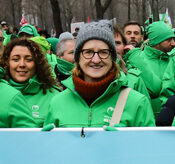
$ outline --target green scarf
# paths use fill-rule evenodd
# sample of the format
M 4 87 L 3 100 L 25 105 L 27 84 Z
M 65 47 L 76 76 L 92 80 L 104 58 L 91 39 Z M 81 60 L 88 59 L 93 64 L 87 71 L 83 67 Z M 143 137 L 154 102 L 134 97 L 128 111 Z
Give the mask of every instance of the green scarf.
M 74 67 L 74 64 L 71 63 L 63 59 L 57 58 L 57 64 L 58 70 L 62 73 L 66 75 L 70 75 L 73 73 L 71 72 Z

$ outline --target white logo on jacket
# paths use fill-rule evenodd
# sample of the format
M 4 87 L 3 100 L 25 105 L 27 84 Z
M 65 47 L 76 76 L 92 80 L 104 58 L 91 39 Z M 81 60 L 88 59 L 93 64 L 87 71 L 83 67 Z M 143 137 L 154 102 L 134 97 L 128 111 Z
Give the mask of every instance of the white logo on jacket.
M 102 121 L 109 123 L 112 117 L 112 116 L 114 109 L 113 107 L 108 107 L 107 110 L 106 114 L 104 116 L 104 120 Z
M 32 108 L 32 115 L 33 117 L 37 117 L 38 119 L 39 115 L 39 106 L 37 105 L 33 105 Z

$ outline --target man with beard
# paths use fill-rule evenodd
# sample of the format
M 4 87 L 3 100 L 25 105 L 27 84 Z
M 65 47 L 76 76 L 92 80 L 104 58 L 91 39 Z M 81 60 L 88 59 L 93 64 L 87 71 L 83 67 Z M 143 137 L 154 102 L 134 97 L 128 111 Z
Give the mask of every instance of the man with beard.
M 135 47 L 140 47 L 143 40 L 143 32 L 140 24 L 134 21 L 130 21 L 132 22 L 128 22 L 124 25 L 123 29 L 124 35 L 126 39 L 127 43 L 127 45 L 131 45 Z
M 146 33 L 148 37 L 148 42 L 145 46 L 143 51 L 139 48 L 135 48 L 129 51 L 124 57 L 128 67 L 129 64 L 133 67 L 140 68 L 138 69 L 142 72 L 141 76 L 149 92 L 155 117 L 155 119 L 160 112 L 161 110 L 161 104 L 160 93 L 162 89 L 162 81 L 166 81 L 165 72 L 168 76 L 171 73 L 166 73 L 174 68 L 171 64 L 169 69 L 168 69 L 170 58 L 171 57 L 167 54 L 175 47 L 175 43 L 174 38 L 175 36 L 171 28 L 166 24 L 162 21 L 157 21 L 149 25 L 146 29 Z M 168 90 L 165 88 L 170 88 L 170 85 L 165 84 L 167 85 L 163 85 L 165 89 L 164 90 L 164 91 Z M 169 95 L 167 93 L 165 94 L 164 92 L 164 96 L 165 96 Z M 164 99 L 164 103 L 166 102 Z

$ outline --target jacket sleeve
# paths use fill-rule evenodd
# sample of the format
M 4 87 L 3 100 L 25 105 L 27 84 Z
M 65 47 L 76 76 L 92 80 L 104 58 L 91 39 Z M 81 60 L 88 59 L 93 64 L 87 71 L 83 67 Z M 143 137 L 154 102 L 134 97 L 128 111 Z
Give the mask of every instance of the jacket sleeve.
M 136 109 L 137 111 L 135 119 L 135 126 L 138 127 L 154 126 L 155 126 L 155 121 L 152 108 L 150 103 L 147 97 L 146 96 L 142 96 L 142 97 L 138 102 L 136 108 L 138 109 Z
M 153 68 L 150 68 L 147 62 L 147 60 L 142 57 L 140 53 L 136 52 L 138 53 L 131 53 L 128 60 L 129 60 L 129 63 L 134 67 L 139 68 L 139 69 L 141 72 L 140 76 L 141 76 L 149 92 L 149 94 L 151 97 L 152 98 L 159 96 L 159 94 L 161 90 L 161 86 L 162 82 L 151 70 Z
M 21 93 L 19 91 L 19 93 L 15 95 L 13 99 L 11 101 L 8 108 L 7 118 L 8 118 L 9 127 L 14 128 L 32 128 L 37 127 L 37 126 L 32 116 L 32 114 L 29 107 L 28 106 L 27 101 L 26 103 L 25 99 Z
M 140 93 L 142 93 L 144 95 L 151 101 L 150 98 L 148 91 L 142 78 L 140 77 L 141 71 L 140 71 L 137 69 L 130 69 L 129 71 L 128 69 L 127 77 L 129 78 L 128 83 L 129 84 L 131 84 L 131 87 L 130 85 L 128 86 L 132 88 Z M 130 83 L 130 79 L 131 81 L 133 83 Z
M 59 127 L 59 120 L 58 119 L 54 117 L 53 113 L 54 113 L 52 109 L 51 105 L 49 105 L 48 111 L 48 115 L 47 113 L 46 119 L 44 123 L 44 127 L 50 124 L 54 124 L 56 126 L 54 127 Z
M 174 71 L 175 65 L 175 57 L 174 57 L 172 58 L 171 58 L 169 63 L 167 67 L 163 76 L 162 85 L 162 89 L 160 94 L 161 106 L 163 107 L 170 96 L 174 95 L 175 91 L 175 69 Z

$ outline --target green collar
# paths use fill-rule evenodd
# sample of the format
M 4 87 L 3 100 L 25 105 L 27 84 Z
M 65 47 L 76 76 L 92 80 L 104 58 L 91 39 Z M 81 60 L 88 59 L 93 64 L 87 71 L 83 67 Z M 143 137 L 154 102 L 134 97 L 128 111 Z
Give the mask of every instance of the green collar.
M 57 67 L 60 72 L 66 75 L 70 75 L 73 73 L 71 72 L 74 67 L 74 64 L 71 63 L 63 59 L 57 58 Z
M 11 79 L 9 81 L 10 85 L 14 87 L 18 90 L 22 92 L 24 94 L 29 94 L 27 93 L 33 94 L 39 92 L 41 84 L 42 83 L 38 82 L 36 76 L 35 76 L 28 81 L 24 83 L 18 83 Z
M 169 57 L 169 55 L 168 54 L 163 52 L 163 51 L 158 50 L 149 46 L 145 46 L 143 53 L 150 58 L 155 59 L 155 58 L 162 59 L 168 59 Z

